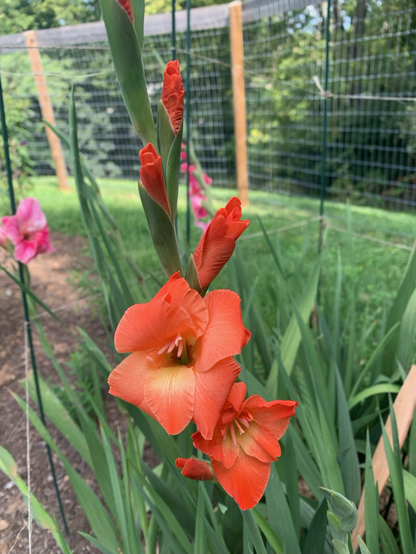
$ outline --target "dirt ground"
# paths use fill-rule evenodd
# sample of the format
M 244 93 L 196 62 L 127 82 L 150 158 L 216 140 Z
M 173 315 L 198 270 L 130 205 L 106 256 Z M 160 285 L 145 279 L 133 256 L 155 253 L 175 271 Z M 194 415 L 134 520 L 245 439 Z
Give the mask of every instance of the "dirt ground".
M 11 396 L 10 390 L 24 396 L 24 391 L 18 381 L 25 376 L 23 321 L 23 312 L 20 289 L 8 277 L 4 272 L 0 271 L 0 444 L 10 451 L 18 465 L 18 473 L 27 481 L 26 450 L 26 422 L 24 414 Z M 93 317 L 80 290 L 67 282 L 73 270 L 82 271 L 92 261 L 79 254 L 86 244 L 85 239 L 52 233 L 51 241 L 57 251 L 53 254 L 43 255 L 29 263 L 33 291 L 53 310 L 59 309 L 58 315 L 63 320 L 68 331 L 75 330 L 75 326 L 82 326 L 93 339 L 104 338 L 104 331 L 98 318 Z M 28 552 L 27 509 L 18 490 L 4 474 L 0 472 L 0 554 Z M 50 514 L 54 514 L 62 528 L 62 523 L 50 473 L 45 445 L 32 427 L 30 433 L 31 484 L 32 491 Z M 74 553 L 97 552 L 77 531 L 91 532 L 73 493 L 61 463 L 54 457 L 56 474 L 70 533 L 67 539 Z M 64 362 L 76 345 L 75 339 L 50 317 L 41 318 L 47 335 L 59 362 Z M 32 552 L 36 554 L 55 554 L 60 552 L 52 536 L 33 523 Z M 92 478 L 86 465 L 65 440 L 50 424 L 48 428 L 67 458 L 81 475 L 88 480 Z M 39 373 L 44 379 L 56 379 L 55 371 L 43 353 L 38 339 L 34 331 L 35 352 Z M 116 427 L 122 417 L 109 396 L 106 400 L 112 422 Z M 5 262 L 5 251 L 0 254 L 0 264 Z

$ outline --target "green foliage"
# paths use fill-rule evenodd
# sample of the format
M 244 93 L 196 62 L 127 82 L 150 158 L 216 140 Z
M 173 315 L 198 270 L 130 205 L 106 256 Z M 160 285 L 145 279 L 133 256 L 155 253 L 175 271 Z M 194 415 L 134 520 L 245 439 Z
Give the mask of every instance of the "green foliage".
M 32 1 L 28 0 L 3 0 L 0 15 L 0 35 L 4 35 L 16 33 L 29 30 L 46 29 L 63 25 L 70 25 L 93 21 L 97 21 L 100 17 L 99 3 L 98 0 L 79 0 L 75 1 L 67 0 L 36 0 Z

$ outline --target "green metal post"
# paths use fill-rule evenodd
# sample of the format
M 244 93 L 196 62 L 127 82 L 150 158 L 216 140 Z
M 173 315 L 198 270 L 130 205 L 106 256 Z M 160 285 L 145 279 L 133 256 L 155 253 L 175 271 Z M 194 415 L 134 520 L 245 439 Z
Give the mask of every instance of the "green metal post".
M 186 217 L 186 239 L 189 246 L 190 243 L 190 184 L 190 143 L 191 139 L 190 122 L 190 48 L 191 41 L 190 36 L 190 0 L 186 0 L 187 20 L 186 43 L 186 60 L 187 64 L 186 71 L 186 130 L 187 160 L 186 183 L 187 204 Z
M 24 312 L 25 326 L 28 342 L 37 398 L 41 420 L 46 429 L 46 422 L 44 413 L 36 362 L 33 343 L 28 303 L 26 294 L 22 289 L 21 293 Z M 16 212 L 16 205 L 13 186 L 11 165 L 8 142 L 8 133 L 6 123 L 6 118 L 1 78 L 0 73 L 0 114 L 5 162 L 6 168 L 11 210 L 13 216 Z M 61 515 L 66 533 L 69 534 L 69 532 L 65 516 L 58 486 L 50 447 L 46 444 L 47 453 L 55 491 L 58 502 Z M 23 263 L 18 262 L 19 278 L 22 284 L 25 284 Z
M 327 137 L 327 121 L 328 99 L 326 94 L 323 99 L 323 121 L 322 144 L 321 171 L 320 203 L 320 209 L 319 214 L 321 219 L 320 220 L 318 251 L 320 253 L 322 249 L 323 231 L 323 221 L 326 186 L 325 187 L 326 175 L 326 159 Z M 331 0 L 327 0 L 326 32 L 325 35 L 325 62 L 324 85 L 324 92 L 326 93 L 328 89 L 329 59 L 330 20 Z
M 171 52 L 172 57 L 172 61 L 176 59 L 176 0 L 172 0 L 172 23 L 171 40 L 172 46 L 171 45 L 172 54 Z

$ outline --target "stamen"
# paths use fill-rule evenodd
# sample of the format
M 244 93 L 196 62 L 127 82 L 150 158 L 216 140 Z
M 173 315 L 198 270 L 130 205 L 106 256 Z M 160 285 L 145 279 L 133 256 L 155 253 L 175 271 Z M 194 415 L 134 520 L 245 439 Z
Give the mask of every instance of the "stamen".
M 235 419 L 234 421 L 239 431 L 240 435 L 245 433 L 244 429 L 242 428 L 238 422 L 238 419 Z
M 240 417 L 237 418 L 239 422 L 243 424 L 245 427 L 249 428 L 249 423 L 245 418 L 240 416 Z
M 234 446 L 237 446 L 236 436 L 235 435 L 235 431 L 233 423 L 229 426 L 230 430 L 231 436 Z
M 157 354 L 160 355 L 166 351 L 169 347 L 170 343 L 169 342 L 163 346 L 158 352 Z
M 175 340 L 173 340 L 170 345 L 167 351 L 167 353 L 171 354 L 170 353 L 172 352 L 176 345 L 175 342 Z
M 183 340 L 184 339 L 180 338 L 178 346 L 177 355 L 178 358 L 180 358 L 182 354 L 183 350 Z

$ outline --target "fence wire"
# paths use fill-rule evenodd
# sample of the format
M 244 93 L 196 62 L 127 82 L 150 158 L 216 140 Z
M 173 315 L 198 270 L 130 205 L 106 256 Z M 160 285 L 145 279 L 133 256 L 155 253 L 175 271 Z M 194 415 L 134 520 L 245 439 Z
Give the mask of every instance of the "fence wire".
M 414 0 L 334 0 L 330 14 L 328 118 L 325 185 L 327 199 L 395 210 L 415 212 L 416 204 L 416 71 L 416 5 Z M 298 0 L 276 0 L 271 3 L 243 10 L 249 188 L 314 197 L 319 197 L 322 162 L 322 87 L 324 66 L 326 2 L 297 9 Z M 107 43 L 89 43 L 86 36 L 77 46 L 39 48 L 58 129 L 68 133 L 67 113 L 70 86 L 75 84 L 78 102 L 80 144 L 97 177 L 137 180 L 139 172 L 138 150 L 142 146 L 132 127 L 121 97 Z M 193 31 L 191 37 L 192 136 L 196 151 L 206 172 L 212 177 L 214 186 L 235 188 L 235 145 L 233 123 L 229 27 L 214 26 L 215 28 Z M 54 172 L 26 47 L 9 52 L 2 47 L 1 61 L 16 183 L 23 182 L 26 174 L 50 175 Z M 170 36 L 168 28 L 165 33 L 146 37 L 144 58 L 149 93 L 155 115 L 162 84 L 163 63 L 170 58 Z M 186 50 L 185 33 L 177 33 L 177 50 L 181 68 L 185 71 Z

